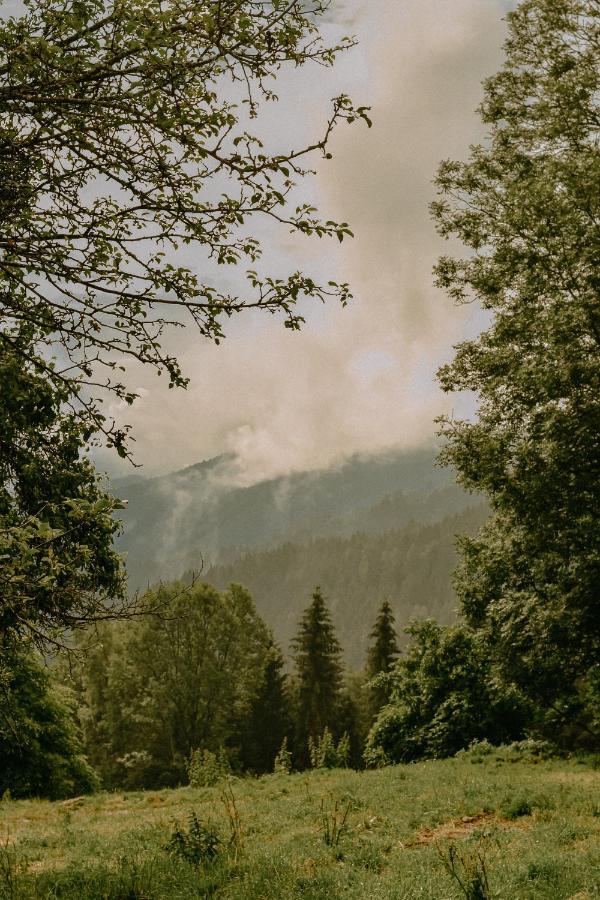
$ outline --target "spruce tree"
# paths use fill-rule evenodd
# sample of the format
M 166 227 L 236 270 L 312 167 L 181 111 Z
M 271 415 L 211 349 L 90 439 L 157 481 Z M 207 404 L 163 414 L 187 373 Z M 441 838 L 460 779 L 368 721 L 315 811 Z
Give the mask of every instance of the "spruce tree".
M 298 633 L 292 644 L 296 669 L 295 714 L 297 763 L 301 766 L 308 766 L 308 739 L 318 739 L 328 727 L 337 738 L 339 729 L 340 695 L 342 682 L 341 647 L 336 637 L 330 614 L 319 587 L 315 588 L 310 604 L 305 611 L 299 624 Z
M 262 676 L 250 704 L 247 721 L 241 730 L 241 761 L 244 768 L 259 774 L 273 771 L 275 759 L 291 728 L 288 697 L 286 687 L 286 675 L 283 670 L 284 660 L 279 648 L 273 641 L 267 652 Z
M 389 602 L 386 598 L 382 604 L 377 618 L 370 635 L 373 642 L 369 648 L 367 658 L 367 676 L 371 680 L 382 673 L 389 672 L 399 653 L 394 625 L 395 619 Z M 382 706 L 389 701 L 389 689 L 384 685 L 377 684 L 370 687 L 370 699 L 371 713 L 373 718 Z

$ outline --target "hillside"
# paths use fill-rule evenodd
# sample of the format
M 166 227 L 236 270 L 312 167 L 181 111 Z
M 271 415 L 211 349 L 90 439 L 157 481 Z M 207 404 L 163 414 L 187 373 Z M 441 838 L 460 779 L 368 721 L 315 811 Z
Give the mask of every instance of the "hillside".
M 433 524 L 425 525 L 414 522 L 403 528 L 373 534 L 357 533 L 347 537 L 322 537 L 299 543 L 289 542 L 275 548 L 244 553 L 224 564 L 208 568 L 201 576 L 221 589 L 232 581 L 243 583 L 251 592 L 261 615 L 274 630 L 276 638 L 286 651 L 290 638 L 295 634 L 301 613 L 308 603 L 315 585 L 320 585 L 326 597 L 348 666 L 356 669 L 363 665 L 370 630 L 382 600 L 387 597 L 391 602 L 399 631 L 413 618 L 432 616 L 445 624 L 455 617 L 456 600 L 451 585 L 450 575 L 456 563 L 455 535 L 467 532 L 473 533 L 486 518 L 486 506 L 481 503 Z
M 222 456 L 158 478 L 133 478 L 113 482 L 112 490 L 129 504 L 122 514 L 124 531 L 117 545 L 126 555 L 131 589 L 139 589 L 157 580 L 177 578 L 187 569 L 199 567 L 203 559 L 207 567 L 239 555 L 243 551 L 323 537 L 350 535 L 356 532 L 374 534 L 416 523 L 432 524 L 473 504 L 473 499 L 454 484 L 452 473 L 435 466 L 435 451 L 431 449 L 349 459 L 335 468 L 314 472 L 301 472 L 243 487 L 238 484 L 237 462 L 233 456 Z
M 0 806 L 0 897 L 30 900 L 34 898 L 168 900 L 209 896 L 226 900 L 419 900 L 451 900 L 462 897 L 531 900 L 597 897 L 600 889 L 600 822 L 597 799 L 600 775 L 590 764 L 559 760 L 533 762 L 502 748 L 487 756 L 454 758 L 364 772 L 337 770 L 230 780 L 211 788 L 101 794 L 59 803 L 3 800 Z M 453 861 L 455 873 L 472 891 L 466 895 L 450 872 Z M 189 833 L 188 824 L 192 810 L 198 816 Z

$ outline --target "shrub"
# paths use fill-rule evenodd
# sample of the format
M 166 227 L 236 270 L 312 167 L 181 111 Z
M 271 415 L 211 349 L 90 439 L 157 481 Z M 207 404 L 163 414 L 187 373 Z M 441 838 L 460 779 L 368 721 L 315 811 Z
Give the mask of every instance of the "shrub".
M 446 627 L 440 626 L 431 619 L 420 623 L 413 623 L 406 631 L 414 639 L 405 657 L 396 664 L 389 676 L 391 687 L 391 702 L 381 711 L 370 732 L 364 756 L 366 764 L 372 767 L 384 764 L 450 756 L 476 742 L 499 744 L 521 737 L 529 715 L 529 709 L 515 689 L 500 680 L 490 662 L 489 647 L 484 637 L 462 624 Z
M 193 866 L 201 866 L 213 862 L 223 849 L 223 841 L 214 827 L 209 823 L 205 825 L 200 822 L 195 811 L 191 810 L 188 816 L 188 825 L 187 829 L 180 826 L 178 822 L 174 822 L 174 827 L 166 849 L 172 856 L 182 859 Z
M 216 784 L 230 773 L 230 765 L 225 751 L 221 748 L 218 754 L 206 749 L 196 749 L 191 754 L 187 766 L 188 777 L 190 786 L 195 787 L 208 787 Z
M 350 742 L 348 734 L 344 733 L 336 745 L 333 736 L 327 727 L 326 727 L 321 737 L 315 739 L 309 737 L 308 744 L 310 763 L 312 768 L 341 768 L 348 767 L 350 752 Z
M 284 737 L 280 748 L 275 758 L 274 765 L 274 774 L 290 774 L 292 767 L 292 755 L 288 748 L 288 741 L 287 737 Z

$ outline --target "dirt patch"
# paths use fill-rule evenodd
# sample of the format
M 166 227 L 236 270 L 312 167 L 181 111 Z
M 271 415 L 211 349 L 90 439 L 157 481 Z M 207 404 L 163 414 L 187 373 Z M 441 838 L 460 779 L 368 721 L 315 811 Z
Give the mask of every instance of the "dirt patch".
M 456 819 L 452 819 L 432 829 L 426 828 L 420 829 L 413 841 L 401 844 L 405 848 L 412 848 L 427 845 L 438 840 L 455 839 L 468 836 L 473 830 L 487 825 L 505 829 L 525 828 L 525 823 L 517 823 L 499 817 L 491 813 L 480 813 L 472 816 L 466 816 Z

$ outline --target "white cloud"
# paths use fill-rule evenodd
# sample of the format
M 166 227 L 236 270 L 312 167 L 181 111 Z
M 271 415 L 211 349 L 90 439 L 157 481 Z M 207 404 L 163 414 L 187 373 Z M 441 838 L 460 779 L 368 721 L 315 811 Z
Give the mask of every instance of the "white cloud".
M 374 129 L 344 128 L 334 142 L 334 160 L 321 168 L 316 187 L 322 209 L 350 222 L 357 237 L 342 248 L 293 242 L 284 235 L 270 251 L 273 261 L 295 254 L 299 265 L 333 266 L 335 276 L 351 283 L 356 299 L 348 310 L 332 307 L 309 313 L 307 327 L 301 334 L 286 332 L 275 318 L 240 317 L 221 348 L 202 343 L 189 332 L 173 340 L 192 383 L 187 391 L 168 391 L 146 372 L 132 373 L 146 393 L 126 416 L 134 428 L 136 458 L 152 472 L 174 469 L 227 450 L 241 455 L 240 479 L 246 482 L 292 470 L 325 466 L 352 452 L 370 452 L 398 445 L 413 446 L 433 438 L 433 417 L 449 405 L 434 384 L 434 372 L 467 327 L 470 311 L 458 310 L 432 287 L 431 268 L 444 245 L 436 236 L 426 208 L 433 197 L 432 178 L 443 157 L 464 157 L 480 133 L 474 110 L 481 98 L 481 79 L 498 67 L 504 28 L 501 22 L 504 0 L 354 0 L 353 25 L 363 43 L 359 52 L 343 61 L 329 84 L 316 72 L 311 79 L 306 117 L 293 103 L 270 114 L 269 127 L 285 129 L 293 140 L 309 126 L 312 133 L 323 116 L 323 102 L 338 85 L 373 107 Z

